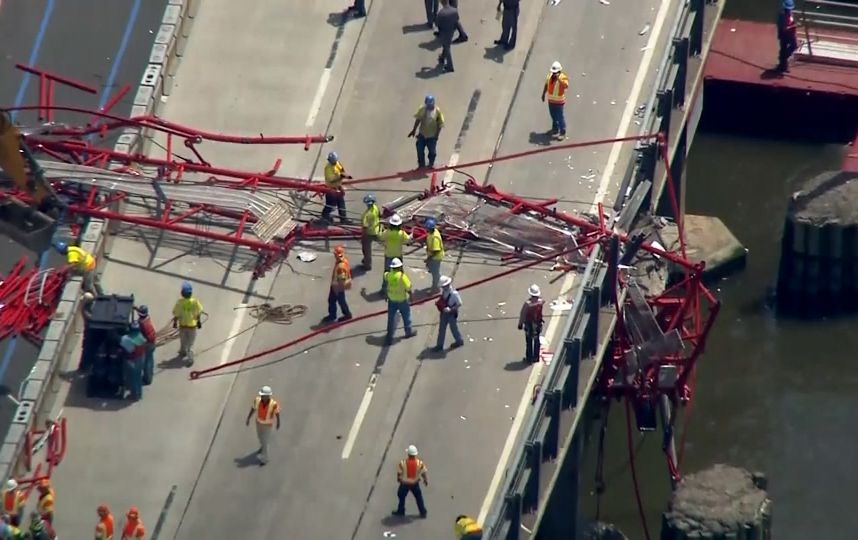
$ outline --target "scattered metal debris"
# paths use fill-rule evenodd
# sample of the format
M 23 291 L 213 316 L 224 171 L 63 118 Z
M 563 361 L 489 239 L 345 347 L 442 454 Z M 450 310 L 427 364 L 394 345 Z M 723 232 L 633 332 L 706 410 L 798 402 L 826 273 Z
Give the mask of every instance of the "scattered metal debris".
M 648 23 L 639 31 L 639 35 L 642 36 L 648 33 L 651 27 L 652 26 Z
M 298 259 L 302 261 L 307 263 L 312 262 L 316 260 L 318 256 L 316 253 L 305 251 L 298 253 Z

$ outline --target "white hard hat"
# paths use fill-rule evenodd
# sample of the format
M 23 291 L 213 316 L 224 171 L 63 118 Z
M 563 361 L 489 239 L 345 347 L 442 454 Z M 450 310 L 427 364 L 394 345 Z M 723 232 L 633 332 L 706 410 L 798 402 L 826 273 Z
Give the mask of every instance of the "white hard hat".
M 540 289 L 538 285 L 533 284 L 529 287 L 528 292 L 531 297 L 540 297 L 541 293 Z
M 417 456 L 418 454 L 418 450 L 416 446 L 414 445 L 409 445 L 406 451 L 408 456 Z
M 400 258 L 393 258 L 390 264 L 390 268 L 392 269 L 399 268 L 403 267 L 403 264 Z
M 394 214 L 390 217 L 389 221 L 390 225 L 394 226 L 398 226 L 402 225 L 402 219 L 400 215 L 398 214 Z
M 17 481 L 13 479 L 9 479 L 6 483 L 6 489 L 8 490 L 12 490 L 17 489 L 18 485 Z
M 271 387 L 266 385 L 262 387 L 259 391 L 259 396 L 271 396 L 273 393 Z
M 441 276 L 440 279 L 440 285 L 441 287 L 445 287 L 449 286 L 452 282 L 452 278 L 448 276 Z
M 550 68 L 550 72 L 553 73 L 558 73 L 562 70 L 562 66 L 559 61 L 554 61 L 551 66 Z
M 95 295 L 90 292 L 85 292 L 82 297 L 83 301 L 85 302 L 89 302 L 94 301 L 95 297 Z

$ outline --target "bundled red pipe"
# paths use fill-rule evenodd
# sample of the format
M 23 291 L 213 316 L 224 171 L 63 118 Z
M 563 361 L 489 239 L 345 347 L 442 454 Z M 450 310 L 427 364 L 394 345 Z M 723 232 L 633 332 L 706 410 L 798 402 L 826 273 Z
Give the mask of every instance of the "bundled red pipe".
M 25 272 L 28 260 L 22 257 L 0 283 L 0 340 L 10 337 L 22 337 L 39 346 L 42 342 L 41 333 L 50 322 L 59 303 L 68 273 L 67 268 L 42 271 L 36 266 Z

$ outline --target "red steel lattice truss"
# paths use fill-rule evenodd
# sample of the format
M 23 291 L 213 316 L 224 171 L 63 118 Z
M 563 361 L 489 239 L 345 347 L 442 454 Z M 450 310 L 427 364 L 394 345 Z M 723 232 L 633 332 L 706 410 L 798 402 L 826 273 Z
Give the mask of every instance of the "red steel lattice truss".
M 170 122 L 152 115 L 125 118 L 110 113 L 110 109 L 128 90 L 124 87 L 102 111 L 52 105 L 51 92 L 45 91 L 38 105 L 15 109 L 20 112 L 36 111 L 41 119 L 50 119 L 55 111 L 87 118 L 83 125 L 46 124 L 22 134 L 23 141 L 34 154 L 47 160 L 122 174 L 138 175 L 140 166 L 157 168 L 157 179 L 148 179 L 165 188 L 172 186 L 220 187 L 246 194 L 277 190 L 307 197 L 319 197 L 328 191 L 322 183 L 276 175 L 280 160 L 264 173 L 212 166 L 201 154 L 203 142 L 249 145 L 303 145 L 304 149 L 333 140 L 328 135 L 284 136 L 238 136 L 207 132 Z M 627 371 L 629 355 L 638 347 L 625 322 L 629 298 L 620 292 L 629 289 L 629 278 L 615 267 L 609 275 L 616 276 L 614 300 L 618 321 L 600 381 L 600 391 L 607 395 L 648 402 L 666 394 L 673 403 L 685 404 L 691 397 L 693 373 L 718 310 L 718 302 L 702 282 L 703 264 L 690 262 L 686 256 L 682 219 L 677 219 L 680 241 L 676 253 L 646 241 L 639 247 L 681 270 L 685 277 L 660 294 L 645 299 L 662 333 L 678 335 L 684 347 L 638 365 L 632 373 Z M 123 222 L 243 246 L 259 254 L 254 277 L 258 277 L 288 253 L 298 239 L 359 238 L 359 227 L 319 227 L 305 222 L 281 237 L 264 240 L 249 235 L 247 229 L 260 218 L 248 210 L 238 211 L 207 202 L 179 204 L 164 197 L 161 215 L 141 214 L 126 209 L 133 196 L 116 190 L 88 189 L 70 186 L 60 178 L 49 178 L 56 192 L 68 201 L 68 214 Z M 489 204 L 505 208 L 510 214 L 527 216 L 575 231 L 576 241 L 572 248 L 542 257 L 531 258 L 499 273 L 459 287 L 462 291 L 571 254 L 587 255 L 596 244 L 608 250 L 612 244 L 628 245 L 630 237 L 609 224 L 600 204 L 597 218 L 589 219 L 557 209 L 557 200 L 534 200 L 478 183 L 471 177 L 461 190 Z M 623 142 L 657 141 L 664 167 L 674 216 L 679 214 L 665 137 L 660 133 L 616 139 L 568 143 L 456 165 L 456 170 L 506 161 L 542 153 Z M 134 128 L 164 141 L 164 155 L 127 153 L 103 146 L 104 142 L 125 128 Z M 192 372 L 193 379 L 265 357 L 340 327 L 387 312 L 382 310 L 322 328 L 276 347 L 222 365 Z M 444 167 L 434 170 L 429 187 L 417 197 L 424 199 L 447 195 L 451 187 L 439 185 L 437 173 L 453 169 Z M 193 219 L 207 213 L 227 221 L 225 233 L 194 225 Z M 412 171 L 347 181 L 349 187 L 414 175 Z M 467 230 L 444 229 L 447 239 L 474 240 Z M 673 367 L 676 378 L 668 388 L 658 379 L 665 367 Z M 0 198 L 13 197 L 28 201 L 28 194 L 9 188 L 0 193 Z M 175 148 L 186 148 L 194 157 L 178 157 Z M 417 239 L 426 232 L 414 224 L 412 231 Z M 430 302 L 433 298 L 423 298 L 415 304 Z M 672 474 L 678 466 L 670 462 Z

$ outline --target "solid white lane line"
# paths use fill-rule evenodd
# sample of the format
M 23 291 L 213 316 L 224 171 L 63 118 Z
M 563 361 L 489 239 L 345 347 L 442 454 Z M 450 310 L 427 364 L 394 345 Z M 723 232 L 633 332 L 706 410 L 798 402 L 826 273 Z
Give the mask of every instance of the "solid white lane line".
M 442 182 L 442 187 L 450 183 L 455 172 L 455 171 L 451 169 L 446 171 Z M 451 156 L 447 166 L 450 167 L 455 167 L 458 163 L 460 157 L 458 152 L 454 152 Z
M 237 309 L 237 313 L 235 317 L 231 328 L 227 336 L 231 338 L 224 345 L 221 354 L 219 365 L 225 365 L 230 359 L 230 355 L 237 338 L 233 337 L 240 332 L 243 321 L 247 311 L 246 306 L 248 305 L 241 303 Z
M 331 68 L 325 68 L 322 73 L 312 104 L 305 123 L 305 127 L 309 128 L 313 126 L 320 111 L 325 92 L 330 81 L 331 73 Z
M 520 429 L 529 404 L 532 400 L 533 387 L 537 384 L 544 366 L 543 362 L 539 362 L 534 368 L 526 386 L 516 416 L 509 433 L 487 494 L 483 502 L 477 522 L 484 523 L 502 481 L 514 445 L 518 438 Z M 653 57 L 653 50 L 660 36 L 672 0 L 662 0 L 657 16 L 652 28 L 645 53 L 639 66 L 626 107 L 620 121 L 616 138 L 624 137 L 629 129 L 637 103 Z M 614 170 L 619 159 L 623 143 L 615 142 L 612 146 L 590 213 L 597 210 L 599 202 L 604 199 Z M 548 343 L 553 344 L 555 335 L 561 319 L 566 317 L 551 317 L 545 336 Z M 569 272 L 563 282 L 560 291 L 568 291 L 574 283 L 576 275 Z
M 352 450 L 363 421 L 366 415 L 373 396 L 377 379 L 377 375 L 373 374 L 367 387 L 350 430 L 347 437 L 343 451 L 341 456 L 343 460 L 348 459 Z

